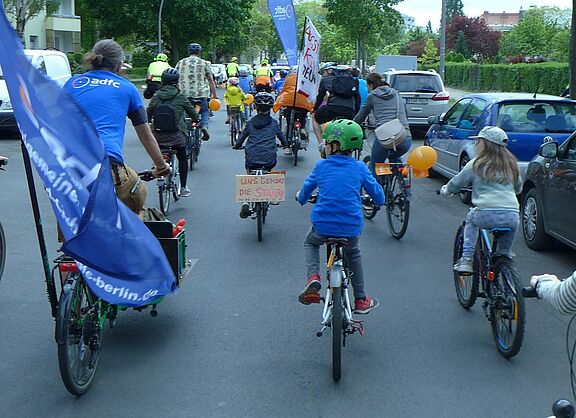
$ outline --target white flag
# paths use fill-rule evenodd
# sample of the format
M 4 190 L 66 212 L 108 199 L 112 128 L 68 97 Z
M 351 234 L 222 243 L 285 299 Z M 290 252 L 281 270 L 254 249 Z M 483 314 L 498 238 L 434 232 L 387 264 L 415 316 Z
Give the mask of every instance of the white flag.
M 318 87 L 320 80 L 319 69 L 320 59 L 319 55 L 320 47 L 320 35 L 312 23 L 307 17 L 304 34 L 303 47 L 299 59 L 297 91 L 307 97 L 309 102 L 314 102 L 316 98 Z

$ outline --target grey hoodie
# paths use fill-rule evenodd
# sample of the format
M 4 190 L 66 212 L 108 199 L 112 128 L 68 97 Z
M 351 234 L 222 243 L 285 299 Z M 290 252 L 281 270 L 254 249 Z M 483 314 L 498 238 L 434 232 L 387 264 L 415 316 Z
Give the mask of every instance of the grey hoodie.
M 362 123 L 372 111 L 375 118 L 377 127 L 398 117 L 401 123 L 406 127 L 407 133 L 410 136 L 409 126 L 406 114 L 406 110 L 405 103 L 396 90 L 388 86 L 380 86 L 370 92 L 362 108 L 354 118 L 354 122 Z M 398 110 L 398 100 L 401 100 L 400 103 Z

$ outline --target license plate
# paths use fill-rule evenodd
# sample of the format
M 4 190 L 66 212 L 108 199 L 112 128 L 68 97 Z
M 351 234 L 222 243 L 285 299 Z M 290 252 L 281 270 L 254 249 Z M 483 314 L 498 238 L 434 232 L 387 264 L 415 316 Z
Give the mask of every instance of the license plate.
M 407 98 L 406 101 L 407 104 L 423 104 L 423 105 L 428 103 L 428 99 L 424 98 Z

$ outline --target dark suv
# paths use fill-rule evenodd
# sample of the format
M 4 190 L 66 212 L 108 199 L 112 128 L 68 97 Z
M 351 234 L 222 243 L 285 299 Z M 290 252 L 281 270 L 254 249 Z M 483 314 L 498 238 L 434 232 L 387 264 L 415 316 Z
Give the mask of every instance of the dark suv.
M 573 134 L 559 146 L 554 142 L 548 142 L 541 145 L 538 154 L 527 166 L 522 195 L 522 228 L 525 241 L 529 248 L 536 250 L 545 249 L 550 243 L 553 237 L 576 249 L 576 228 L 572 211 L 576 206 L 576 134 Z

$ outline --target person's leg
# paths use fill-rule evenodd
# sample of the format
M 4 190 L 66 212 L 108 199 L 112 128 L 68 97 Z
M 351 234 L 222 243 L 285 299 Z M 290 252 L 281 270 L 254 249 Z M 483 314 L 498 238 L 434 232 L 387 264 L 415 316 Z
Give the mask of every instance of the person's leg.
M 186 153 L 186 146 L 176 148 L 179 169 L 180 183 L 182 188 L 187 188 L 188 163 L 188 159 Z
M 307 274 L 307 282 L 305 287 L 298 297 L 299 302 L 303 304 L 318 303 L 319 301 L 319 291 L 321 288 L 321 279 L 319 274 L 320 254 L 320 246 L 324 244 L 326 240 L 326 237 L 316 234 L 312 226 L 311 227 L 304 241 L 304 246 Z
M 364 282 L 363 269 L 358 237 L 348 239 L 349 243 L 348 246 L 344 247 L 344 253 L 349 270 L 350 268 L 351 275 L 350 279 L 352 283 L 355 299 L 364 299 L 366 296 L 364 286 Z
M 412 145 L 412 136 L 407 136 L 403 142 L 397 145 L 396 150 L 389 150 L 389 161 L 392 163 L 399 163 L 403 162 L 401 157 L 407 153 L 410 149 Z
M 461 257 L 454 266 L 455 271 L 463 273 L 473 273 L 473 261 L 478 235 L 479 228 L 476 222 L 477 212 L 478 212 L 476 208 L 471 208 L 467 215 L 463 235 L 463 248 Z
M 375 139 L 372 144 L 371 156 L 370 163 L 370 170 L 375 178 L 376 177 L 375 168 L 375 163 L 381 163 L 385 162 L 389 155 L 389 150 L 385 148 L 381 145 L 377 139 Z
M 475 216 L 475 224 L 480 228 L 488 229 L 496 227 L 505 228 L 510 228 L 511 231 L 501 233 L 498 242 L 496 251 L 494 251 L 494 255 L 502 255 L 511 258 L 513 254 L 511 250 L 519 223 L 519 212 L 502 210 L 478 210 Z
M 209 125 L 209 114 L 208 99 L 206 98 L 202 98 L 201 101 L 200 109 L 201 123 L 203 128 L 208 129 Z

